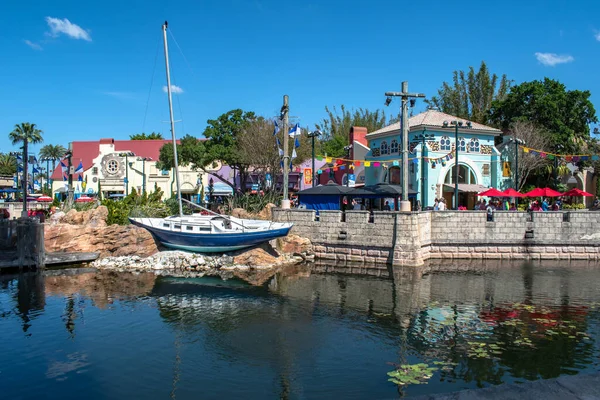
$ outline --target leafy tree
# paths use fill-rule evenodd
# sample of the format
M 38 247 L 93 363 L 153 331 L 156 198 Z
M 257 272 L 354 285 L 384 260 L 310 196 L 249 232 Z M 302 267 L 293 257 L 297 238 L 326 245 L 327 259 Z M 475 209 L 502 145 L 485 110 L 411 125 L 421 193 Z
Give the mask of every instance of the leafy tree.
M 384 112 L 380 110 L 371 111 L 361 108 L 357 110 L 348 110 L 343 104 L 340 107 L 341 114 L 339 115 L 335 105 L 331 111 L 326 105 L 325 110 L 328 116 L 315 126 L 324 134 L 321 138 L 321 152 L 333 157 L 341 157 L 345 155 L 344 147 L 349 144 L 349 138 L 350 128 L 354 126 L 366 127 L 368 132 L 372 132 L 386 126 L 386 117 Z
M 181 166 L 186 166 L 191 164 L 193 169 L 203 169 L 205 164 L 203 160 L 205 152 L 203 142 L 198 140 L 197 138 L 188 134 L 178 141 L 177 149 L 178 163 Z M 164 144 L 161 148 L 159 154 L 159 159 L 156 167 L 163 170 L 169 170 L 174 168 L 174 161 L 173 144 L 170 142 Z
M 10 154 L 6 154 L 0 153 L 0 175 L 9 176 L 14 175 L 17 171 L 16 158 Z
M 146 133 L 136 134 L 130 135 L 130 140 L 164 140 L 164 139 L 161 133 L 151 132 L 153 133 L 147 134 Z
M 207 140 L 204 144 L 205 152 L 203 161 L 205 166 L 215 161 L 221 161 L 238 171 L 240 182 L 242 188 L 246 187 L 247 176 L 248 174 L 249 160 L 245 159 L 240 150 L 239 139 L 240 135 L 248 128 L 249 124 L 257 119 L 256 115 L 252 112 L 245 112 L 240 109 L 235 109 L 221 115 L 215 120 L 207 120 L 208 125 L 204 132 L 204 136 Z
M 43 158 L 47 159 L 52 160 L 52 172 L 55 168 L 56 161 L 62 159 L 65 154 L 67 153 L 67 149 L 61 145 L 55 145 L 49 144 L 44 146 L 40 150 L 39 155 L 41 159 Z
M 9 133 L 9 138 L 14 146 L 22 143 L 23 147 L 23 164 L 24 176 L 27 176 L 28 166 L 27 164 L 28 160 L 28 144 L 35 144 L 43 142 L 42 131 L 36 128 L 36 124 L 25 122 L 16 125 L 13 131 Z M 27 196 L 27 184 L 23 182 L 23 193 L 24 203 Z M 22 213 L 23 217 L 27 217 L 27 211 L 25 206 Z
M 443 82 L 442 86 L 438 91 L 438 95 L 430 99 L 425 101 L 428 105 L 439 108 L 443 112 L 455 116 L 484 124 L 489 123 L 489 110 L 494 100 L 500 100 L 504 99 L 510 86 L 510 82 L 505 75 L 502 75 L 499 82 L 496 73 L 491 76 L 486 64 L 483 60 L 477 73 L 471 65 L 468 72 L 462 71 L 454 71 L 452 83 Z
M 514 121 L 531 121 L 548 132 L 546 137 L 551 151 L 558 153 L 577 152 L 589 139 L 589 123 L 598 122 L 593 105 L 589 99 L 591 92 L 575 90 L 568 91 L 562 83 L 545 77 L 543 81 L 526 82 L 512 87 L 504 99 L 493 101 L 490 113 L 490 118 L 506 130 Z

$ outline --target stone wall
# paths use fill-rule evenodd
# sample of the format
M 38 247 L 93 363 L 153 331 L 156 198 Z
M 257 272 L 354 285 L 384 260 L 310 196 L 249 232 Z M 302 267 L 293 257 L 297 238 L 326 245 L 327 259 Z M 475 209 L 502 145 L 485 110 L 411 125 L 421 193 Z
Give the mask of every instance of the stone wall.
M 600 259 L 600 212 L 582 211 L 535 213 L 495 211 L 492 221 L 488 221 L 486 212 L 477 211 L 412 212 L 408 213 L 376 211 L 371 214 L 367 211 L 320 211 L 318 218 L 314 210 L 284 209 L 273 209 L 273 220 L 294 222 L 292 233 L 311 239 L 315 247 L 315 254 L 318 259 L 340 262 L 384 263 L 395 265 L 420 265 L 428 259 Z

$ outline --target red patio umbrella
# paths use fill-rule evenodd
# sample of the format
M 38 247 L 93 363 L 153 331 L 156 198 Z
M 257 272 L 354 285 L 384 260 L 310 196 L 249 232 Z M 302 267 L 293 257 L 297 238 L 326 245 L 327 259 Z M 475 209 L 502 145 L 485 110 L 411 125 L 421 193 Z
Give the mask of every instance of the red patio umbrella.
M 75 202 L 89 202 L 94 201 L 94 199 L 90 197 L 84 195 L 75 200 Z
M 562 194 L 561 193 L 549 188 L 536 188 L 531 191 L 525 194 L 526 197 L 555 197 L 562 196 Z
M 514 197 L 518 198 L 525 197 L 525 195 L 511 188 L 509 188 L 503 191 L 503 193 L 508 197 Z
M 491 188 L 478 194 L 477 196 L 482 197 L 506 197 L 505 193 L 502 192 L 494 188 Z
M 51 202 L 54 200 L 51 197 L 47 196 L 41 196 L 36 200 L 39 202 Z
M 594 196 L 593 194 L 583 191 L 577 188 L 574 188 L 570 190 L 564 193 L 563 192 L 563 196 L 584 196 L 589 197 Z

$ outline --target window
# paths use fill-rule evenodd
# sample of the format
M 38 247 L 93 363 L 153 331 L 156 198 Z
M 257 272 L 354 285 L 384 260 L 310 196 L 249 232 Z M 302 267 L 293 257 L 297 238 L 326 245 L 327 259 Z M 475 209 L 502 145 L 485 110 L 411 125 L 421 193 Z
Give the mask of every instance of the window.
M 490 164 L 483 164 L 482 171 L 482 175 L 485 176 L 489 176 L 490 172 Z
M 397 140 L 393 139 L 391 142 L 390 148 L 390 152 L 391 154 L 395 154 L 399 152 L 399 146 Z
M 169 175 L 169 171 L 167 170 L 161 170 L 161 175 L 163 176 L 167 176 Z
M 480 147 L 479 140 L 476 138 L 472 138 L 469 143 L 469 152 L 475 153 L 479 153 L 480 151 Z
M 382 141 L 380 147 L 380 149 L 381 155 L 385 155 L 389 154 L 389 150 L 388 146 L 387 141 Z
M 189 231 L 193 231 L 193 226 L 186 226 L 186 229 Z
M 457 145 L 458 147 L 458 151 L 465 152 L 466 152 L 466 141 L 464 138 L 460 137 L 459 136 Z
M 92 175 L 97 175 L 98 173 L 98 169 L 97 167 L 93 167 L 92 171 Z
M 447 136 L 443 136 L 440 140 L 440 150 L 443 151 L 447 151 L 451 150 L 450 138 Z
M 118 171 L 119 165 L 118 161 L 114 160 L 109 160 L 107 164 L 107 172 L 110 174 L 116 174 Z

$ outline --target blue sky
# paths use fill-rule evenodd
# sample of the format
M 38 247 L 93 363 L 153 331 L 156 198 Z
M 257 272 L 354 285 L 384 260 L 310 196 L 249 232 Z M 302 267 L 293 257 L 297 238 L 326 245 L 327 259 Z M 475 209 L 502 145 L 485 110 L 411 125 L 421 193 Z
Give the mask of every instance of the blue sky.
M 351 0 L 291 1 L 252 0 L 188 1 L 3 1 L 0 10 L 3 32 L 0 36 L 4 57 L 0 57 L 0 131 L 7 136 L 17 122 L 35 122 L 44 132 L 45 143 L 66 145 L 72 140 L 125 139 L 132 133 L 158 131 L 168 136 L 168 115 L 162 47 L 161 24 L 166 20 L 182 52 L 169 36 L 173 84 L 184 90 L 174 98 L 178 137 L 186 133 L 200 137 L 208 120 L 237 107 L 268 117 L 277 115 L 284 93 L 290 96 L 290 115 L 299 117 L 302 126 L 312 126 L 325 116 L 324 107 L 343 104 L 352 108 L 383 109 L 384 91 L 399 90 L 401 81 L 408 80 L 410 90 L 433 96 L 443 81 L 450 81 L 453 70 L 477 66 L 484 59 L 491 70 L 519 82 L 549 77 L 560 80 L 570 89 L 590 90 L 596 107 L 600 113 L 600 82 L 597 71 L 600 67 L 600 2 L 506 1 L 501 3 L 478 1 L 355 1 Z M 13 150 L 7 139 L 0 140 L 0 152 Z M 398 101 L 385 111 L 397 113 Z

